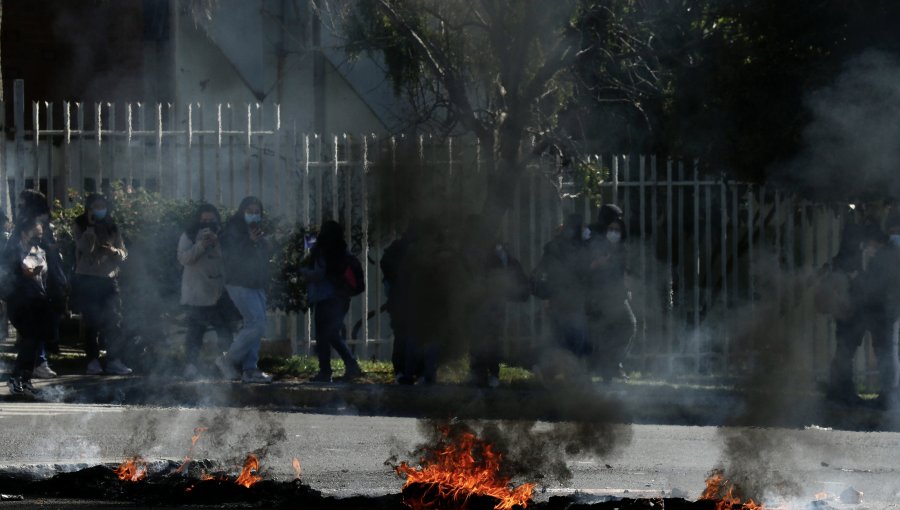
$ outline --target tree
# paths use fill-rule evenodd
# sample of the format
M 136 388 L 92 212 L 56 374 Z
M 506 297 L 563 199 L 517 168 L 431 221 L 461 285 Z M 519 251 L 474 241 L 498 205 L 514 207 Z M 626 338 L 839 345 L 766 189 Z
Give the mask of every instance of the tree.
M 635 94 L 654 86 L 653 66 L 644 60 L 648 39 L 635 36 L 625 22 L 630 11 L 645 3 L 638 1 L 600 2 L 569 0 L 550 2 L 539 0 L 374 0 L 370 2 L 325 3 L 319 15 L 335 21 L 347 38 L 347 49 L 353 56 L 365 52 L 381 54 L 394 87 L 416 106 L 416 124 L 441 129 L 444 133 L 467 132 L 476 136 L 486 154 L 492 155 L 495 168 L 490 174 L 483 216 L 495 225 L 512 204 L 512 190 L 532 150 L 523 143 L 535 137 L 539 151 L 555 145 L 558 150 L 568 152 L 573 140 L 558 120 L 578 86 L 573 69 L 582 62 L 600 57 L 621 73 L 613 80 L 596 82 L 615 92 L 617 100 L 634 103 Z M 589 28 L 582 20 L 594 20 Z

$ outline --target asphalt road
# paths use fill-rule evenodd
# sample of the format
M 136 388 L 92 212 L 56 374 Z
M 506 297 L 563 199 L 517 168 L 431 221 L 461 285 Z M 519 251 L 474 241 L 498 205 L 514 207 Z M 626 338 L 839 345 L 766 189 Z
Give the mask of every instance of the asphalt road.
M 384 462 L 394 454 L 404 458 L 423 439 L 416 419 L 271 412 L 229 408 L 189 409 L 34 403 L 1 403 L 0 412 L 0 470 L 24 465 L 117 463 L 125 457 L 139 454 L 149 459 L 182 459 L 188 452 L 194 427 L 206 426 L 191 455 L 198 459 L 212 459 L 237 467 L 248 451 L 263 450 L 261 465 L 267 477 L 293 479 L 292 456 L 301 460 L 304 481 L 322 492 L 339 495 L 396 493 L 403 483 Z M 806 502 L 821 491 L 835 496 L 851 485 L 864 492 L 864 508 L 900 507 L 900 433 L 869 433 L 814 429 L 799 430 L 629 425 L 630 442 L 620 441 L 618 452 L 600 458 L 589 456 L 567 458 L 573 477 L 563 484 L 546 478 L 538 480 L 539 500 L 550 495 L 578 491 L 600 495 L 629 496 L 669 494 L 693 499 L 700 495 L 706 475 L 712 468 L 724 465 L 746 470 L 763 482 L 778 479 L 793 482 Z M 733 445 L 731 455 L 725 445 Z M 550 425 L 538 424 L 538 430 Z

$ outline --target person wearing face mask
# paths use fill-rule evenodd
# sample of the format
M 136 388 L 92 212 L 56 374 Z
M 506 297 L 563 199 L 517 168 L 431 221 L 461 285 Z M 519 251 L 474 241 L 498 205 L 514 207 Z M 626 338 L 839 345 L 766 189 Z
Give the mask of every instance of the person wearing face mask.
M 43 234 L 43 225 L 35 218 L 24 218 L 18 223 L 4 252 L 3 261 L 4 271 L 11 276 L 4 284 L 10 319 L 17 332 L 17 355 L 11 376 L 7 383 L 10 393 L 14 395 L 29 394 L 35 396 L 39 395 L 31 380 L 40 349 L 41 342 L 50 334 L 51 322 L 50 317 L 52 313 L 47 288 L 48 273 L 46 253 L 41 247 L 41 238 Z
M 270 280 L 269 263 L 273 249 L 262 226 L 263 210 L 262 202 L 256 197 L 248 196 L 242 200 L 235 214 L 228 219 L 221 237 L 225 271 L 225 288 L 231 300 L 241 315 L 242 324 L 227 352 L 216 360 L 216 365 L 227 379 L 240 378 L 243 383 L 271 383 L 272 377 L 257 368 L 262 337 L 265 333 L 266 321 L 266 290 Z
M 75 242 L 75 276 L 73 287 L 76 304 L 81 314 L 85 332 L 86 352 L 88 361 L 87 374 L 127 375 L 133 371 L 122 362 L 121 303 L 118 279 L 121 264 L 127 259 L 127 252 L 119 228 L 110 214 L 110 204 L 104 196 L 99 194 L 89 194 L 85 200 L 85 212 L 75 219 L 73 227 Z M 105 345 L 107 353 L 107 362 L 104 368 L 99 360 L 101 339 Z
M 35 217 L 42 225 L 43 233 L 40 241 L 42 249 L 46 252 L 48 264 L 48 275 L 47 290 L 53 312 L 51 316 L 51 331 L 49 337 L 41 340 L 39 357 L 33 374 L 35 378 L 52 378 L 58 376 L 49 365 L 47 354 L 47 350 L 58 350 L 60 335 L 60 326 L 65 309 L 68 292 L 68 279 L 55 234 L 55 227 L 50 221 L 50 210 L 47 198 L 44 194 L 36 190 L 24 190 L 19 194 L 18 217 L 22 220 Z
M 195 362 L 198 358 L 206 330 L 211 327 L 216 331 L 220 352 L 229 348 L 233 339 L 232 326 L 230 318 L 233 306 L 225 290 L 225 272 L 221 246 L 218 238 L 221 228 L 220 216 L 216 207 L 210 204 L 202 204 L 198 208 L 186 230 L 181 234 L 177 249 L 178 260 L 183 267 L 181 289 L 181 304 L 186 308 L 187 330 L 185 337 L 185 351 L 187 363 L 184 370 L 184 378 L 195 379 L 200 375 Z
M 552 332 L 557 348 L 546 349 L 540 353 L 539 362 L 533 367 L 536 377 L 546 385 L 552 385 L 559 381 L 567 381 L 580 376 L 581 371 L 574 369 L 589 352 L 585 306 L 586 281 L 584 277 L 586 262 L 585 224 L 580 214 L 571 214 L 566 217 L 559 233 L 544 246 L 543 254 L 531 277 L 533 296 L 548 301 L 548 314 L 551 322 Z
M 469 340 L 470 383 L 480 387 L 495 388 L 499 386 L 500 379 L 502 320 L 507 302 L 524 302 L 530 297 L 530 283 L 520 263 L 510 252 L 506 245 L 496 240 L 495 233 L 479 215 L 472 215 L 466 219 L 465 224 L 472 226 L 472 236 L 465 238 L 460 249 L 464 259 L 465 281 L 463 288 L 463 298 L 466 304 L 467 325 L 469 330 L 465 336 Z
M 604 382 L 608 383 L 616 376 L 624 376 L 623 363 L 636 329 L 636 320 L 631 308 L 625 280 L 626 271 L 625 226 L 620 208 L 608 203 L 601 208 L 599 220 L 588 246 L 588 286 L 586 306 L 590 344 L 593 349 L 593 358 Z

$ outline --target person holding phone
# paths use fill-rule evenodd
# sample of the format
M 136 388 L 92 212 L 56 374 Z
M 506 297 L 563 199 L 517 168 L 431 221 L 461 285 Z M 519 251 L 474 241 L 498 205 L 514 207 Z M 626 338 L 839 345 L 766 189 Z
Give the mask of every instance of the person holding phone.
M 221 220 L 217 208 L 210 204 L 200 204 L 190 224 L 180 236 L 177 251 L 179 263 L 183 266 L 181 290 L 181 304 L 185 306 L 187 314 L 187 332 L 185 337 L 186 357 L 187 362 L 183 376 L 191 380 L 199 376 L 198 368 L 193 364 L 198 357 L 206 330 L 211 326 L 215 329 L 220 347 L 224 350 L 230 347 L 233 337 L 229 315 L 233 306 L 225 290 L 225 275 L 223 258 L 219 236 L 221 229 Z
M 76 243 L 75 257 L 76 261 L 74 288 L 76 304 L 81 313 L 85 331 L 86 352 L 88 360 L 87 374 L 98 374 L 127 375 L 133 371 L 121 361 L 121 302 L 118 279 L 121 264 L 128 256 L 119 228 L 110 214 L 110 204 L 102 194 L 90 194 L 85 199 L 84 213 L 75 219 L 73 232 Z M 107 362 L 104 369 L 99 359 L 101 336 L 107 351 Z
M 221 237 L 225 271 L 225 289 L 241 316 L 242 324 L 227 352 L 215 362 L 225 378 L 234 379 L 239 378 L 246 383 L 271 383 L 272 377 L 258 369 L 257 365 L 262 338 L 265 333 L 266 319 L 266 289 L 269 283 L 269 263 L 272 253 L 272 247 L 262 226 L 263 210 L 262 202 L 257 197 L 249 196 L 242 200 L 236 212 L 227 222 Z
M 10 319 L 17 332 L 17 355 L 12 374 L 8 382 L 10 393 L 14 395 L 30 394 L 39 395 L 31 381 L 36 361 L 39 355 L 41 343 L 51 333 L 51 307 L 47 289 L 48 272 L 47 265 L 47 253 L 39 246 L 43 233 L 43 224 L 37 219 L 32 217 L 23 219 L 16 227 L 4 253 L 4 270 L 9 277 L 5 286 Z

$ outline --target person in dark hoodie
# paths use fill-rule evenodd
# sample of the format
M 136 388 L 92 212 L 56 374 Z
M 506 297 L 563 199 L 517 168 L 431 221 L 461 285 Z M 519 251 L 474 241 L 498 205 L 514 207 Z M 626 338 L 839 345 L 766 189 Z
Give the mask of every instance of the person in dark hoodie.
M 395 240 L 385 249 L 380 261 L 380 267 L 382 271 L 385 294 L 387 298 L 386 309 L 390 319 L 390 326 L 393 332 L 392 363 L 395 379 L 399 380 L 405 369 L 405 356 L 410 333 L 409 328 L 410 321 L 409 312 L 409 292 L 401 283 L 401 274 L 409 270 L 407 256 L 411 247 L 417 239 L 420 228 L 416 222 L 411 221 L 409 226 L 400 238 Z
M 265 333 L 266 319 L 266 289 L 270 279 L 269 269 L 272 247 L 262 227 L 263 209 L 262 203 L 257 197 L 249 196 L 243 199 L 234 215 L 229 218 L 224 228 L 221 240 L 225 271 L 225 287 L 230 298 L 242 317 L 242 325 L 226 354 L 216 360 L 216 365 L 227 379 L 241 378 L 244 383 L 270 383 L 273 377 L 257 368 L 262 337 Z
M 467 276 L 466 295 L 468 323 L 471 329 L 466 336 L 470 343 L 469 353 L 470 361 L 470 381 L 480 387 L 497 388 L 500 374 L 502 323 L 499 319 L 505 315 L 505 307 L 508 302 L 525 302 L 530 296 L 530 283 L 519 261 L 509 253 L 508 247 L 496 239 L 495 235 L 480 216 L 474 215 L 467 218 L 465 223 L 473 234 L 465 240 L 466 245 L 460 248 L 466 262 Z
M 11 394 L 15 395 L 28 394 L 35 395 L 39 393 L 31 383 L 34 367 L 39 355 L 41 342 L 51 334 L 52 321 L 50 317 L 52 313 L 50 299 L 47 293 L 48 269 L 46 253 L 41 247 L 41 239 L 43 235 L 43 224 L 35 218 L 24 218 L 17 225 L 4 253 L 3 260 L 3 270 L 6 275 L 4 292 L 7 298 L 10 319 L 17 332 L 17 356 L 8 385 Z
M 586 241 L 589 235 L 589 231 L 579 214 L 571 214 L 566 217 L 560 233 L 544 246 L 542 258 L 532 276 L 534 296 L 549 301 L 549 313 L 555 335 L 558 343 L 576 357 L 581 357 L 589 353 L 585 307 L 585 280 L 582 268 L 586 266 Z
M 588 328 L 597 368 L 605 383 L 609 383 L 614 376 L 625 376 L 622 364 L 636 330 L 636 320 L 631 308 L 625 280 L 626 270 L 626 231 L 621 209 L 611 203 L 601 207 L 598 222 L 595 226 L 588 244 L 588 285 L 586 305 Z
M 342 279 L 348 268 L 350 254 L 339 223 L 328 219 L 321 225 L 316 242 L 305 261 L 301 270 L 308 284 L 307 301 L 313 305 L 316 336 L 316 349 L 319 365 L 319 372 L 312 378 L 313 382 L 332 382 L 331 352 L 332 348 L 337 352 L 346 366 L 344 380 L 350 381 L 362 376 L 363 372 L 344 339 L 342 326 L 350 305 L 351 297 L 344 289 Z
M 41 247 L 46 253 L 48 265 L 48 274 L 47 291 L 53 312 L 51 316 L 51 333 L 49 337 L 41 340 L 40 352 L 33 376 L 37 378 L 53 378 L 57 375 L 48 364 L 47 351 L 58 349 L 62 317 L 65 311 L 68 292 L 68 279 L 55 234 L 55 227 L 50 221 L 50 210 L 46 196 L 41 192 L 34 190 L 23 190 L 19 196 L 18 217 L 22 220 L 30 218 L 35 218 L 42 224 L 43 232 L 41 239 Z
M 75 255 L 76 265 L 73 289 L 84 326 L 88 362 L 87 374 L 100 374 L 127 375 L 133 371 L 122 362 L 121 305 L 118 278 L 120 266 L 128 256 L 121 233 L 110 212 L 110 204 L 104 196 L 99 194 L 89 194 L 85 200 L 85 212 L 75 219 L 73 230 L 76 246 Z M 99 361 L 101 337 L 107 351 L 107 363 L 105 369 Z

